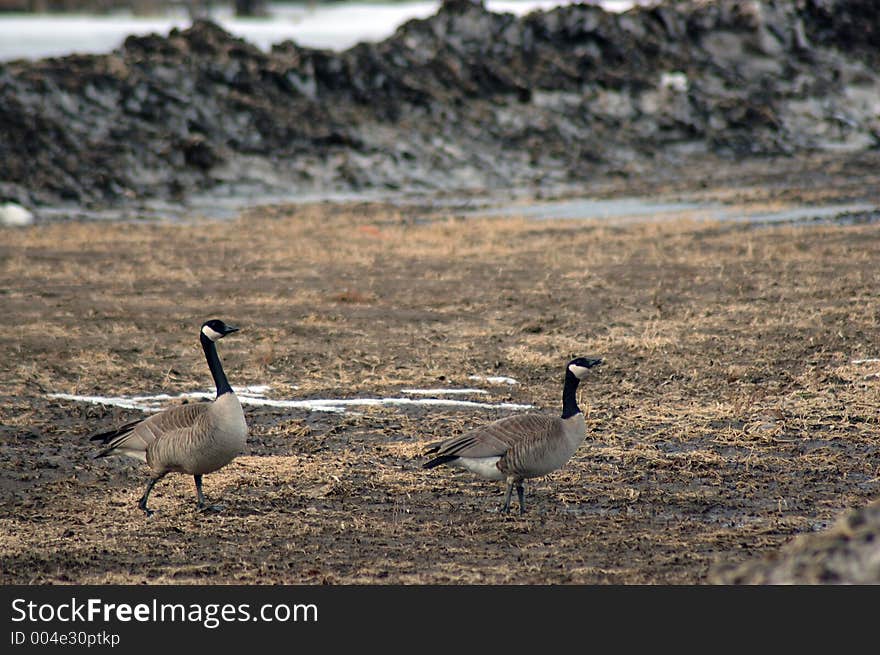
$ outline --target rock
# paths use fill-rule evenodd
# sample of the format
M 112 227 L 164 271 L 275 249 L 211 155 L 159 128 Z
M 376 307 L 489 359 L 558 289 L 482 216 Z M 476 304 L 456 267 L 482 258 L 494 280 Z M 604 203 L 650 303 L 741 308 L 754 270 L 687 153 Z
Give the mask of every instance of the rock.
M 18 204 L 13 202 L 0 203 L 0 225 L 5 226 L 25 226 L 33 224 L 34 220 L 34 216 L 30 211 Z

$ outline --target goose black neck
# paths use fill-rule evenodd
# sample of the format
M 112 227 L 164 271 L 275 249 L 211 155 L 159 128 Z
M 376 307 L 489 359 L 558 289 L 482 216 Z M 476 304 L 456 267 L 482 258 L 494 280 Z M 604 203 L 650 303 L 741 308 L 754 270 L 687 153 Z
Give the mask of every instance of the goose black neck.
M 562 418 L 566 419 L 577 414 L 581 411 L 577 404 L 577 389 L 580 381 L 571 371 L 566 370 L 563 392 L 563 403 Z
M 211 374 L 215 383 L 218 397 L 224 394 L 233 391 L 227 379 L 218 355 L 215 342 L 202 334 L 200 339 Z

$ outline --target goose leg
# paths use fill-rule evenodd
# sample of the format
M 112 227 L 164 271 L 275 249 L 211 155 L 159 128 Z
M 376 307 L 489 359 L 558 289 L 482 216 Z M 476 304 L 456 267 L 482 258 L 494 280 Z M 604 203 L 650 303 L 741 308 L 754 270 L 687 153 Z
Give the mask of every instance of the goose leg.
M 147 507 L 147 499 L 154 485 L 165 476 L 165 472 L 153 478 L 149 479 L 144 493 L 138 502 L 138 506 L 146 515 L 148 517 L 152 516 L 154 512 Z
M 521 515 L 525 513 L 524 498 L 524 486 L 522 481 L 519 481 L 516 487 L 518 496 L 520 512 Z
M 206 504 L 202 489 L 202 475 L 194 475 L 194 478 L 198 500 L 197 505 L 197 509 L 200 511 L 212 510 L 213 511 L 219 511 L 223 509 L 222 505 L 208 505 Z
M 507 485 L 504 505 L 502 506 L 501 513 L 509 513 L 512 493 L 514 482 L 512 478 L 507 479 Z

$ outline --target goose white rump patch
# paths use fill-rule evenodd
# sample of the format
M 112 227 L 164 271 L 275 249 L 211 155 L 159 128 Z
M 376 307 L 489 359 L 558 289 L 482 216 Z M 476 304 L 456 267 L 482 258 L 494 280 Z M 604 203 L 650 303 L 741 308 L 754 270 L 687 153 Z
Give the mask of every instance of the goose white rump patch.
M 490 457 L 481 457 L 477 458 L 461 457 L 448 463 L 450 464 L 464 468 L 473 473 L 485 478 L 495 480 L 501 480 L 505 478 L 497 466 L 497 462 L 501 459 L 498 455 Z

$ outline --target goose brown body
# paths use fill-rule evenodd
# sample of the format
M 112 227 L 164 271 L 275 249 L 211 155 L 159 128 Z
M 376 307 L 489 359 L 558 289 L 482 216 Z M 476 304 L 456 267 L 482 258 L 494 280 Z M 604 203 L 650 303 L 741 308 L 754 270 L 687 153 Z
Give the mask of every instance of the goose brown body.
M 145 418 L 93 436 L 90 440 L 99 441 L 105 446 L 95 457 L 102 457 L 115 454 L 127 455 L 144 461 L 150 467 L 151 477 L 138 505 L 148 516 L 153 513 L 147 506 L 147 499 L 154 484 L 167 474 L 173 472 L 194 475 L 199 509 L 206 508 L 202 488 L 202 475 L 219 470 L 244 451 L 246 445 L 247 427 L 241 404 L 228 382 L 216 351 L 215 341 L 238 329 L 215 319 L 203 324 L 200 337 L 207 361 L 217 388 L 217 397 L 212 401 L 176 406 Z
M 559 468 L 567 462 L 585 439 L 586 427 L 583 414 L 577 414 L 567 419 L 534 413 L 507 417 L 444 442 L 429 450 L 437 458 L 455 457 L 448 463 L 472 470 L 483 468 L 484 462 L 470 460 L 491 460 L 498 474 L 483 476 L 501 480 L 510 475 L 523 479 L 543 476 Z
M 520 512 L 524 512 L 523 480 L 545 475 L 562 467 L 574 454 L 586 437 L 586 424 L 583 414 L 577 406 L 575 393 L 579 382 L 586 374 L 587 370 L 601 363 L 599 358 L 577 358 L 568 363 L 563 391 L 563 408 L 562 417 L 533 413 L 510 416 L 433 445 L 425 453 L 434 456 L 422 466 L 428 469 L 444 464 L 466 469 L 487 479 L 507 481 L 507 491 L 503 511 L 509 511 L 512 488 L 516 486 L 520 504 Z
M 137 458 L 146 462 L 154 476 L 175 472 L 199 475 L 210 473 L 220 469 L 245 450 L 247 429 L 240 402 L 234 393 L 225 393 L 214 401 L 180 405 L 118 429 L 107 446 L 97 455 L 122 454 Z

